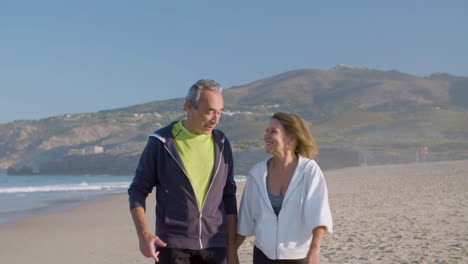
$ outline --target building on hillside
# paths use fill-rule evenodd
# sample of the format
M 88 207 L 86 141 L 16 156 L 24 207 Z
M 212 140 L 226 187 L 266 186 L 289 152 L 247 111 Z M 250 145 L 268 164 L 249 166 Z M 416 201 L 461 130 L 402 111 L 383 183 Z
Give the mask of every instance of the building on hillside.
M 95 145 L 96 146 L 87 146 L 83 148 L 77 149 L 71 149 L 68 151 L 68 155 L 86 155 L 103 153 L 104 151 L 104 147 Z
M 103 153 L 104 151 L 104 150 L 103 146 L 88 146 L 84 148 L 85 155 L 86 154 L 94 154 Z

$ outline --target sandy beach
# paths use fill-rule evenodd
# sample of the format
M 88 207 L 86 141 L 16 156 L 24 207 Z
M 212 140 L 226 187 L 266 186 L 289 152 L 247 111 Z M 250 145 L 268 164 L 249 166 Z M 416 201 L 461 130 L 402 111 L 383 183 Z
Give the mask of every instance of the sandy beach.
M 322 244 L 321 263 L 468 263 L 468 161 L 444 162 L 421 164 L 379 166 L 362 168 L 351 168 L 325 172 L 335 228 L 333 234 L 327 234 Z M 144 258 L 138 251 L 138 242 L 128 208 L 127 195 L 114 195 L 103 201 L 80 206 L 64 212 L 48 215 L 35 216 L 0 226 L 0 260 L 1 264 L 32 263 L 45 264 L 66 263 L 70 264 L 79 263 L 154 263 L 149 259 Z M 251 263 L 253 238 L 249 238 L 242 246 L 239 252 L 241 263 Z M 154 198 L 151 194 L 148 203 L 148 221 L 152 226 L 154 222 Z M 243 188 L 243 183 L 238 183 L 239 199 Z

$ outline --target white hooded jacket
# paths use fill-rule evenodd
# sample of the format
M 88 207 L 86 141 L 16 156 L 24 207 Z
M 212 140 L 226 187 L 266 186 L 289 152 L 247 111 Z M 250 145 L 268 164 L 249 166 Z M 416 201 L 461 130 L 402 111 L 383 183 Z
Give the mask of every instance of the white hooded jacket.
M 266 187 L 267 167 L 267 160 L 263 161 L 257 164 L 250 170 L 241 201 L 237 233 L 244 236 L 255 236 L 255 244 L 269 259 L 301 259 L 306 257 L 312 240 L 312 230 L 319 226 L 325 226 L 330 233 L 333 229 L 332 218 L 328 201 L 328 192 L 323 174 L 316 161 L 300 156 L 298 164 L 289 184 L 278 217 L 274 212 L 269 199 Z

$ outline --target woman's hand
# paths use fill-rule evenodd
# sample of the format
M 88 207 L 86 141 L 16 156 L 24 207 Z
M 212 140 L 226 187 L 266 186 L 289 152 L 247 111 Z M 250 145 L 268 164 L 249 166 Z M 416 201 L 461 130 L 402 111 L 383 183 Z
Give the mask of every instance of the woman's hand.
M 305 260 L 306 260 L 305 263 L 308 264 L 319 264 L 320 253 L 320 249 L 318 248 L 311 248 Z
M 321 242 L 326 229 L 324 226 L 318 226 L 320 227 L 316 227 L 313 231 L 313 236 L 310 248 L 305 260 L 306 260 L 305 263 L 308 264 L 319 264 L 320 250 Z

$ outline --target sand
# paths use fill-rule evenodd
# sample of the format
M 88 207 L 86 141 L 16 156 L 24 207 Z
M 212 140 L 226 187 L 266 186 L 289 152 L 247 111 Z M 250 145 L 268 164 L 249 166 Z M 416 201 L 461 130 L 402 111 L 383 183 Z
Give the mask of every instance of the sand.
M 322 263 L 468 263 L 468 161 L 434 163 L 346 169 L 326 173 L 335 227 L 334 234 L 326 236 L 322 249 Z
M 334 233 L 326 235 L 322 244 L 321 263 L 468 263 L 468 161 L 452 161 L 435 163 L 354 168 L 329 171 L 325 173 L 330 195 L 330 200 L 335 228 Z M 29 217 L 10 224 L 0 225 L 0 260 L 1 264 L 20 263 L 66 263 L 70 264 L 77 263 L 154 263 L 139 253 L 137 236 L 129 213 L 126 195 L 115 195 L 103 201 L 84 205 L 56 214 Z M 248 238 L 239 251 L 241 263 L 251 263 L 253 238 Z M 148 222 L 153 225 L 154 215 L 152 210 L 148 210 Z M 154 208 L 154 199 L 152 194 L 148 202 L 148 208 Z M 243 183 L 239 183 L 239 195 L 242 191 Z

